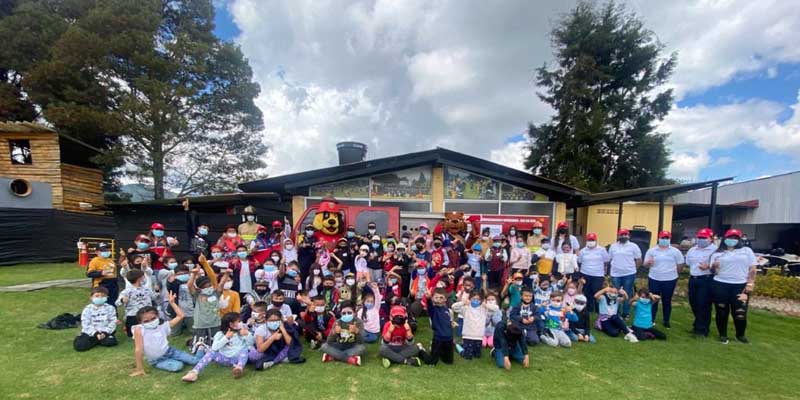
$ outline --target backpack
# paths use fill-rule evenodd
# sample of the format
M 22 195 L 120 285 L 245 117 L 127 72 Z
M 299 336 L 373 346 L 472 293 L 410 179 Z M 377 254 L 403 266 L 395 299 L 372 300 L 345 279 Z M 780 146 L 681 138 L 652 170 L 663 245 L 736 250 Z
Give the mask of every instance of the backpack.
M 47 322 L 42 324 L 38 325 L 39 328 L 44 329 L 53 329 L 53 330 L 74 328 L 78 326 L 80 322 L 80 315 L 74 315 L 67 313 L 63 313 L 53 318 Z

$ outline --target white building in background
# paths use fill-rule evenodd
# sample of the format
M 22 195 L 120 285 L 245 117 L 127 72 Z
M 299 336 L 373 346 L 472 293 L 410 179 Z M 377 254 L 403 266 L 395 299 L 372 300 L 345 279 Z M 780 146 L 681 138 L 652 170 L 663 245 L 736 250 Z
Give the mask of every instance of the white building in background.
M 779 175 L 721 185 L 717 193 L 717 217 L 713 229 L 718 234 L 731 227 L 739 229 L 748 236 L 752 243 L 752 247 L 757 250 L 766 250 L 776 247 L 783 247 L 787 252 L 800 253 L 800 170 Z M 672 198 L 674 206 L 673 227 L 674 234 L 693 237 L 697 229 L 708 225 L 709 206 L 712 190 L 708 188 L 679 194 Z

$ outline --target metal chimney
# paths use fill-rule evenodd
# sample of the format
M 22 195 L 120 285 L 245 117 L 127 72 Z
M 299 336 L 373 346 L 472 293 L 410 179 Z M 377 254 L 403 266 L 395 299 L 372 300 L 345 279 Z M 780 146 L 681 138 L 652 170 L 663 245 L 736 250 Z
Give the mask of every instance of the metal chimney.
M 336 143 L 339 161 L 339 165 L 345 165 L 360 162 L 365 160 L 367 151 L 367 145 L 359 142 L 348 141 Z

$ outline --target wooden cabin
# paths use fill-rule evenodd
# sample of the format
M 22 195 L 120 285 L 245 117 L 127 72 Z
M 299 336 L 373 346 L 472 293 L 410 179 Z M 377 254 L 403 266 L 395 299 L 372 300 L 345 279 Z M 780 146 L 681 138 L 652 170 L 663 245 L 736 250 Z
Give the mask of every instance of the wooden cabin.
M 0 122 L 0 208 L 54 209 L 73 212 L 90 213 L 100 213 L 99 209 L 104 205 L 103 188 L 103 172 L 95 166 L 90 160 L 99 150 L 80 141 L 63 135 L 43 125 L 25 122 Z

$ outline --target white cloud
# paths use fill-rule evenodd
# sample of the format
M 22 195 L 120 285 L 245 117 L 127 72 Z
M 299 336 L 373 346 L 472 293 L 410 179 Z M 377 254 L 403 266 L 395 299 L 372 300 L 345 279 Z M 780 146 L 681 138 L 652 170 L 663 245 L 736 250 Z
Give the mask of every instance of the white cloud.
M 263 90 L 257 102 L 265 116 L 265 140 L 270 146 L 268 172 L 275 175 L 336 164 L 335 142 L 354 139 L 368 144 L 370 159 L 440 146 L 521 167 L 520 144 L 506 144 L 507 138 L 524 131 L 528 122 L 542 123 L 553 111 L 535 96 L 534 70 L 552 57 L 548 33 L 553 22 L 575 2 L 512 0 L 498 3 L 475 0 L 359 0 L 348 2 L 313 0 L 229 0 L 227 6 L 242 34 L 237 38 Z M 800 61 L 800 48 L 794 44 L 800 35 L 800 9 L 794 2 L 729 0 L 720 2 L 628 0 L 632 7 L 671 50 L 681 51 L 673 82 L 679 96 L 725 83 L 738 74 L 759 71 L 769 75 L 779 62 Z M 791 123 L 773 124 L 782 108 L 780 104 L 759 100 L 746 100 L 729 106 L 676 108 L 660 128 L 673 133 L 671 144 L 676 161 L 670 173 L 692 179 L 692 171 L 712 163 L 707 151 L 751 139 L 768 151 L 783 151 L 774 139 L 775 146 L 762 142 L 777 133 L 791 144 L 798 130 Z
M 524 161 L 529 152 L 526 146 L 526 141 L 518 141 L 516 142 L 508 143 L 503 148 L 496 150 L 492 150 L 490 156 L 491 161 L 505 166 L 525 171 L 524 165 Z
M 700 151 L 696 152 L 689 152 L 674 154 L 672 159 L 673 161 L 669 169 L 669 176 L 679 180 L 688 182 L 696 180 L 698 175 L 699 171 L 708 166 L 710 159 L 709 154 L 705 151 Z

